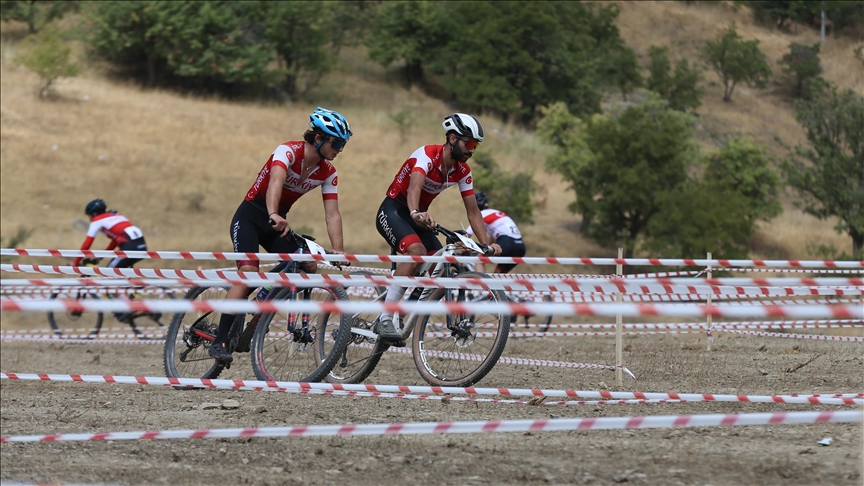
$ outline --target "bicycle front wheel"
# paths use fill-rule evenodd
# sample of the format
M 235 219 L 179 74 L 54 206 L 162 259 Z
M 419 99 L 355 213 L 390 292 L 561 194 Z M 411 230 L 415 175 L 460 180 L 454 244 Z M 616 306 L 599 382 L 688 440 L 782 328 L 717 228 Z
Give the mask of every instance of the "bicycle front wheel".
M 506 344 L 510 327 L 510 316 L 506 313 L 478 313 L 474 314 L 458 313 L 443 313 L 419 317 L 413 336 L 413 354 L 416 367 L 423 378 L 430 384 L 436 386 L 469 386 L 475 384 L 488 374 L 500 358 Z M 508 302 L 506 295 L 500 290 L 437 289 L 430 296 L 429 301 L 443 300 L 449 302 Z M 488 274 L 477 272 L 465 272 L 455 275 L 455 278 L 491 278 Z
M 75 336 L 79 334 L 83 334 L 82 339 L 94 339 L 100 331 L 102 326 L 104 317 L 102 312 L 92 312 L 62 311 L 56 312 L 51 311 L 47 312 L 49 324 L 57 337 L 64 337 Z M 99 298 L 99 296 L 85 289 L 76 290 L 72 290 L 67 293 L 56 293 L 51 295 L 51 299 L 57 299 L 94 300 Z
M 252 365 L 258 379 L 268 381 L 317 382 L 325 378 L 335 365 L 338 358 L 344 354 L 351 332 L 351 315 L 318 311 L 307 313 L 289 311 L 262 315 L 252 340 Z M 316 302 L 348 301 L 348 296 L 343 288 L 316 287 L 312 288 L 297 288 L 293 298 Z M 282 288 L 272 300 L 279 302 L 292 298 L 292 288 Z
M 333 383 L 359 383 L 365 380 L 374 370 L 389 345 L 374 335 L 374 324 L 379 315 L 377 311 L 363 313 L 356 313 L 351 315 L 351 332 L 349 340 L 344 352 L 336 361 L 335 365 L 327 377 L 327 381 Z M 370 287 L 356 286 L 351 289 L 351 297 L 358 301 L 366 301 L 383 302 L 387 290 L 384 286 Z M 357 271 L 349 275 L 374 275 L 369 271 Z
M 164 369 L 167 377 L 176 378 L 199 378 L 210 379 L 217 378 L 223 369 L 225 365 L 209 356 L 208 351 L 219 324 L 221 312 L 185 312 L 174 313 L 166 335 L 163 355 Z M 207 301 L 225 300 L 228 289 L 220 287 L 192 287 L 183 298 L 188 300 Z

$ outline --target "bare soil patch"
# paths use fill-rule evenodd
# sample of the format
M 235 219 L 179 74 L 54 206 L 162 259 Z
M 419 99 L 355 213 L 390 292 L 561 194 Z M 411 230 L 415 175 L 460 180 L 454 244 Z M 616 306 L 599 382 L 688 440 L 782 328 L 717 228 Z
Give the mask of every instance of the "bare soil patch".
M 12 444 L 0 444 L 0 478 L 6 481 L 119 484 L 383 484 L 426 482 L 438 484 L 617 484 L 860 484 L 862 479 L 862 424 L 816 424 L 674 429 L 397 436 L 223 439 Z M 488 420 L 825 410 L 841 407 L 770 404 L 720 403 L 566 406 L 537 406 L 449 401 L 344 397 L 208 390 L 180 391 L 160 387 L 2 380 L 2 435 L 329 424 Z M 626 381 L 622 391 L 737 394 L 846 393 L 864 390 L 860 344 L 722 337 L 711 352 L 705 351 L 704 336 L 683 338 L 656 335 L 626 338 L 625 363 L 639 378 Z M 161 345 L 92 345 L 3 343 L 0 358 L 1 371 L 161 376 Z M 615 389 L 613 371 L 500 365 L 478 386 L 583 389 Z M 614 339 L 608 338 L 511 339 L 504 355 L 606 364 L 614 359 Z M 367 382 L 385 384 L 423 384 L 409 356 L 388 354 Z M 241 357 L 226 377 L 254 379 L 247 355 Z M 237 410 L 198 410 L 201 403 L 235 399 L 241 404 Z M 25 315 L 4 314 L 5 328 Z M 821 356 L 793 373 L 785 372 L 817 355 Z M 816 443 L 825 436 L 834 440 L 827 448 Z M 26 315 L 33 324 L 40 315 Z

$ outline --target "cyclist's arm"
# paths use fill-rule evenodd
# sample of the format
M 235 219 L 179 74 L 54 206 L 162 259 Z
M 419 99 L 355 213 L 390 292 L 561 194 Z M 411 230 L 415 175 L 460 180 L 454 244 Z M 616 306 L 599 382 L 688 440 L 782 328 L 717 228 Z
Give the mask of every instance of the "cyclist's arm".
M 343 230 L 342 219 L 338 204 L 338 199 L 324 199 L 325 221 L 331 244 L 331 249 L 335 252 L 344 252 Z
M 421 170 L 414 169 L 410 176 L 410 180 L 406 199 L 409 210 L 421 209 L 419 206 L 421 193 L 426 177 L 426 173 Z M 435 221 L 427 211 L 414 214 L 415 222 L 430 228 L 435 225 Z M 419 215 L 421 219 L 416 219 Z
M 94 237 L 88 235 L 82 244 L 80 250 L 89 250 L 91 247 L 94 240 Z M 84 258 L 79 256 L 79 257 L 75 258 L 73 262 L 72 261 L 72 266 L 76 266 L 80 265 L 81 261 Z
M 272 164 L 271 171 L 266 197 L 266 204 L 269 219 L 273 220 L 275 224 L 273 226 L 276 230 L 281 232 L 283 237 L 288 234 L 289 225 L 286 219 L 281 217 L 278 213 L 284 183 L 287 178 L 287 171 L 281 166 L 277 164 Z
M 496 243 L 487 235 L 485 224 L 483 220 L 482 214 L 476 202 L 476 197 L 472 194 L 466 197 L 463 197 L 463 201 L 471 228 L 479 241 L 484 244 L 489 245 Z

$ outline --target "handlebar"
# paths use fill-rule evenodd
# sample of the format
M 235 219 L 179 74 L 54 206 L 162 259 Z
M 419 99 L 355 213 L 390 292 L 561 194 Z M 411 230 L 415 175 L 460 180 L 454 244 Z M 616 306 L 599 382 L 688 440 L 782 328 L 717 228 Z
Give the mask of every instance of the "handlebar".
M 304 234 L 299 234 L 289 227 L 288 232 L 284 237 L 287 240 L 292 240 L 307 253 L 310 251 L 306 240 L 317 241 L 313 236 Z M 330 262 L 330 264 L 341 269 L 344 266 L 351 266 L 350 262 L 346 261 L 344 262 Z M 324 249 L 325 253 L 330 254 L 335 254 L 335 252 Z M 269 222 L 271 226 L 275 225 L 275 221 L 271 218 Z
M 453 231 L 443 227 L 439 223 L 431 230 L 435 234 L 441 233 L 445 235 L 448 243 L 459 243 L 459 239 L 456 234 L 468 234 L 462 230 Z M 490 246 L 477 242 L 477 245 L 482 249 L 485 256 L 494 256 L 494 249 Z

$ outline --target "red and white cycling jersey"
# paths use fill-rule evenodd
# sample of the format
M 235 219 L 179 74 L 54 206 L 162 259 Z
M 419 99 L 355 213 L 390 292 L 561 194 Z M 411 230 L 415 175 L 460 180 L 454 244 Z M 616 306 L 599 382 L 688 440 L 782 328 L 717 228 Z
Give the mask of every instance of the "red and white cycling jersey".
M 132 225 L 130 221 L 125 217 L 115 213 L 107 212 L 102 214 L 94 216 L 88 229 L 87 236 L 81 247 L 81 250 L 89 250 L 96 236 L 100 231 L 106 235 L 110 240 L 107 250 L 112 250 L 120 244 L 143 237 L 143 232 L 136 226 Z M 73 264 L 77 265 L 81 262 L 81 257 L 77 257 Z
M 425 176 L 425 181 L 421 192 L 418 210 L 427 211 L 432 201 L 442 192 L 449 187 L 458 184 L 460 192 L 463 198 L 474 194 L 471 170 L 466 162 L 456 161 L 447 174 L 443 174 L 442 167 L 444 145 L 427 145 L 417 149 L 404 163 L 391 184 L 387 196 L 407 206 L 407 193 L 410 182 L 410 175 L 415 172 L 422 172 Z
M 266 207 L 266 195 L 270 179 L 271 168 L 276 164 L 286 170 L 287 177 L 283 185 L 278 211 L 283 214 L 303 195 L 315 188 L 321 186 L 323 200 L 338 198 L 337 189 L 338 179 L 336 169 L 328 159 L 322 159 L 304 181 L 299 181 L 305 156 L 305 141 L 292 141 L 284 143 L 277 147 L 259 173 L 257 179 L 247 193 L 245 200 L 251 202 L 256 200 Z
M 503 212 L 493 209 L 485 209 L 481 211 L 486 231 L 486 232 L 492 235 L 496 240 L 501 236 L 507 236 L 516 240 L 520 240 L 522 236 L 517 226 L 513 220 Z M 469 227 L 466 232 L 473 235 L 473 230 Z

